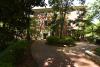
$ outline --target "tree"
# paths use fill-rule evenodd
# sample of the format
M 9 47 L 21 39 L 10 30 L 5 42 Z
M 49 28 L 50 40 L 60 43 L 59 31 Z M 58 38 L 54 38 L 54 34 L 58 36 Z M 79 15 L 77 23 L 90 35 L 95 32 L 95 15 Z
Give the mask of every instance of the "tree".
M 100 32 L 99 32 L 99 29 L 100 29 L 99 27 L 99 24 L 96 25 L 96 24 L 92 23 L 92 22 L 95 22 L 96 23 L 95 21 L 92 20 L 97 19 L 99 20 L 100 19 L 100 5 L 99 4 L 100 4 L 100 0 L 94 0 L 94 2 L 90 6 L 88 6 L 88 8 L 87 7 L 86 18 L 87 18 L 87 23 L 86 23 L 87 27 L 86 27 L 86 30 L 88 28 L 89 29 L 88 27 L 91 27 L 89 31 L 90 33 L 92 33 L 92 39 L 94 39 L 94 37 L 96 37 L 99 36 Z M 91 21 L 92 21 L 92 22 Z
M 22 39 L 24 33 L 28 34 L 27 35 L 27 40 L 31 39 L 30 38 L 30 31 L 29 33 L 30 25 L 30 14 L 32 14 L 32 8 L 35 6 L 42 6 L 44 5 L 44 1 L 42 0 L 0 0 L 0 24 L 2 24 L 2 26 L 0 28 L 0 45 L 5 44 L 9 41 L 13 41 L 12 40 L 21 38 Z
M 59 12 L 60 14 L 60 16 L 59 21 L 61 21 L 57 23 L 56 21 L 57 24 L 59 28 L 60 26 L 60 33 L 59 31 L 60 37 L 62 37 L 63 31 L 63 27 L 66 13 L 68 12 L 69 6 L 71 6 L 71 2 L 74 0 L 50 0 L 49 2 L 52 7 L 54 11 L 54 14 L 56 18 L 55 19 L 57 18 L 55 14 L 55 12 Z M 55 25 L 56 25 L 56 24 L 55 23 Z
M 90 22 L 95 18 L 99 19 L 100 17 L 99 13 L 100 15 L 100 7 L 99 3 L 100 5 L 100 0 L 96 0 L 91 4 L 92 5 L 88 7 L 87 10 L 87 17 L 86 15 L 87 18 Z
M 74 0 L 49 0 L 49 2 L 52 7 L 54 11 L 54 13 L 56 12 L 59 12 L 60 13 L 60 19 L 59 19 L 60 22 L 59 22 L 59 24 L 56 22 L 55 23 L 57 23 L 60 28 L 60 32 L 59 33 L 60 33 L 60 39 L 62 36 L 63 35 L 63 31 L 64 31 L 64 25 L 67 24 L 67 22 L 65 22 L 65 16 L 66 16 L 66 14 L 68 14 L 73 8 L 72 8 L 73 2 Z M 79 0 L 81 4 L 84 4 L 85 3 L 85 0 Z M 55 15 L 55 14 L 54 14 Z M 55 19 L 56 19 L 56 18 Z M 56 21 L 56 20 L 55 21 Z

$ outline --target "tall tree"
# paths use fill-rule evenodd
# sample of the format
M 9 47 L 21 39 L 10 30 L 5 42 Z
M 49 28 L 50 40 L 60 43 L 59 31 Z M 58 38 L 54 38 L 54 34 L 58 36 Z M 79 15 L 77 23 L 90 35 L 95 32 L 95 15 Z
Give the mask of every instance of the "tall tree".
M 94 18 L 100 19 L 100 0 L 94 0 L 94 2 L 90 4 L 91 5 L 87 7 L 87 17 L 86 15 L 87 19 L 91 22 Z
M 60 14 L 60 24 L 59 22 L 60 28 L 60 37 L 62 37 L 64 29 L 65 21 L 65 15 L 71 11 L 72 9 L 71 8 L 73 4 L 73 1 L 75 0 L 49 0 L 50 6 L 52 6 L 53 10 L 59 12 Z M 85 0 L 79 0 L 81 4 L 84 4 L 85 2 Z
M 61 38 L 63 33 L 63 26 L 64 26 L 65 15 L 66 15 L 66 13 L 69 11 L 69 6 L 71 6 L 73 0 L 49 0 L 49 2 L 52 7 L 54 11 L 54 13 L 56 12 L 59 12 L 60 13 L 60 20 L 59 20 L 61 22 L 57 23 L 59 27 L 60 26 L 60 32 L 59 33 Z M 54 15 L 55 15 L 55 14 Z M 56 18 L 55 18 L 56 19 Z
M 97 33 L 95 35 L 97 34 L 98 36 L 100 33 L 99 30 L 100 30 L 100 26 L 99 26 L 100 24 L 95 25 L 94 23 L 97 23 L 95 21 L 93 21 L 94 19 L 100 20 L 100 0 L 94 0 L 92 3 L 90 3 L 90 6 L 87 7 L 86 19 L 87 18 L 88 22 L 87 26 L 91 26 L 91 31 L 90 31 L 91 33 Z M 94 31 L 95 28 L 93 27 L 96 26 L 98 28 Z M 94 35 L 91 36 L 94 37 Z M 93 24 L 92 22 L 94 22 Z M 92 21 L 92 22 L 91 21 Z M 99 23 L 100 23 L 100 22 Z

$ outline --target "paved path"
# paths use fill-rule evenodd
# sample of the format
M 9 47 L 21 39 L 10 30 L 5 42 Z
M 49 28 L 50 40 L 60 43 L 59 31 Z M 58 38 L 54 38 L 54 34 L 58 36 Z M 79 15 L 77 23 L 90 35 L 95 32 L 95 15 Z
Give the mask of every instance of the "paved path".
M 92 60 L 88 58 L 90 57 L 86 57 L 83 53 L 78 54 L 72 53 L 68 53 L 70 54 L 65 54 L 70 57 L 73 62 L 74 60 L 74 66 L 77 67 L 100 67 L 100 66 L 95 63 L 92 61 L 90 61 Z
M 96 45 L 85 42 L 76 42 L 76 46 L 71 48 L 71 50 L 75 51 L 80 53 L 80 52 L 84 53 L 86 49 L 87 50 L 91 50 L 89 51 L 93 50 L 99 46 L 96 46 Z
M 69 48 L 65 47 L 66 48 L 62 47 L 58 47 L 54 46 L 45 45 L 45 41 L 41 40 L 43 41 L 35 41 L 34 44 L 33 43 L 31 50 L 32 48 L 32 54 L 36 61 L 38 62 L 39 66 L 40 67 L 100 67 L 100 66 L 96 64 L 88 58 L 85 56 L 84 51 L 83 53 L 80 51 L 82 47 L 80 49 L 80 44 L 81 43 L 77 44 L 77 46 L 73 48 Z M 82 46 L 87 46 L 83 44 Z M 76 53 L 71 52 L 73 51 Z M 79 49 L 77 49 L 78 46 Z M 79 51 L 81 52 L 78 52 Z
M 38 62 L 39 66 L 40 67 L 66 67 L 68 65 L 72 65 L 72 67 L 74 66 L 70 63 L 72 62 L 68 56 L 67 56 L 62 52 L 57 51 L 57 47 L 46 45 L 45 46 L 45 41 L 36 41 L 32 46 L 32 54 L 36 61 Z
M 85 42 L 77 42 L 75 47 L 72 47 L 67 50 L 66 51 L 67 47 L 65 47 L 64 53 L 68 56 L 69 56 L 71 60 L 75 62 L 74 65 L 76 67 L 100 67 L 100 65 L 97 65 L 95 62 L 91 61 L 91 57 L 87 56 L 85 52 L 87 50 L 91 51 L 92 50 L 93 50 L 99 46 L 96 46 L 96 45 Z

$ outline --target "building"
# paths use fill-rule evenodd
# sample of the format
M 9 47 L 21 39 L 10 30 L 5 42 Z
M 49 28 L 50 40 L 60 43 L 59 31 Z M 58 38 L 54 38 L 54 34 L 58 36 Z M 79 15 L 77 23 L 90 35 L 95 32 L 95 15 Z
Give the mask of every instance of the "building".
M 35 8 L 33 10 L 34 11 L 34 17 L 32 18 L 37 17 L 38 20 L 38 24 L 37 27 L 40 33 L 40 39 L 45 39 L 47 36 L 50 36 L 51 33 L 51 30 L 49 29 L 49 26 L 48 26 L 50 24 L 53 18 L 52 17 L 53 17 L 53 9 L 51 7 L 38 7 L 38 8 Z M 85 8 L 85 6 L 71 6 L 70 8 L 72 9 L 71 12 L 69 14 L 66 14 L 65 18 L 67 22 L 67 20 L 71 19 L 70 20 L 73 20 L 74 21 L 79 16 L 77 15 L 77 11 L 80 11 L 80 13 L 83 11 L 84 8 Z M 65 29 L 64 29 L 65 31 L 64 32 L 65 34 L 68 34 L 66 32 L 68 29 L 78 29 L 78 27 L 76 26 L 76 24 L 72 24 L 71 22 L 70 27 L 68 26 L 68 24 L 66 24 L 64 26 Z M 59 15 L 59 12 L 56 13 L 58 14 L 58 19 L 60 15 Z M 71 12 L 74 12 L 74 13 L 71 13 Z M 69 18 L 72 18 L 72 19 Z M 76 13 L 75 13 L 76 12 Z M 75 13 L 75 14 L 74 14 Z

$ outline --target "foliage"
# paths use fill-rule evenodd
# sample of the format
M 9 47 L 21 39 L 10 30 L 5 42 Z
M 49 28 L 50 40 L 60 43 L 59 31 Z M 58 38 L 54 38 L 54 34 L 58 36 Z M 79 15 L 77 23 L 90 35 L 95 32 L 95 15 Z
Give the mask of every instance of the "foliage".
M 96 39 L 97 41 L 100 36 L 99 28 L 100 24 L 98 23 L 99 24 L 95 24 L 91 23 L 93 24 L 87 26 L 84 31 L 85 32 L 85 36 L 89 42 L 96 42 Z
M 82 39 L 83 34 L 84 36 L 84 31 L 82 30 L 73 30 L 72 33 L 72 35 L 69 35 L 76 41 L 80 41 L 80 39 Z
M 8 67 L 12 67 L 16 66 L 17 63 L 21 63 L 22 59 L 24 56 L 25 49 L 27 48 L 28 44 L 28 42 L 26 41 L 19 41 L 15 42 L 8 43 L 11 44 L 9 47 L 2 52 L 0 54 L 0 67 L 4 67 L 4 66 Z M 6 64 L 6 65 L 5 66 L 5 64 Z
M 100 0 L 95 0 L 91 3 L 89 4 L 91 5 L 87 6 L 87 10 L 86 17 L 89 22 L 93 21 L 94 19 L 98 19 L 99 21 L 100 17 L 100 7 L 99 3 L 100 5 Z
M 84 33 L 88 33 L 95 32 L 96 26 L 97 25 L 92 24 L 88 26 L 87 26 L 84 31 L 86 32 Z
M 86 38 L 87 37 L 96 35 L 95 32 L 95 31 L 97 28 L 95 24 L 91 24 L 91 25 L 86 26 L 84 30 Z
M 72 37 L 68 36 L 64 36 L 59 40 L 59 44 L 61 44 L 69 46 L 73 45 L 74 46 L 75 45 L 74 42 L 75 41 Z
M 100 47 L 95 49 L 95 54 L 99 55 L 100 57 Z
M 100 15 L 100 7 L 99 3 L 100 5 L 100 0 L 94 0 L 93 3 L 90 4 L 90 6 L 87 6 L 87 10 L 86 15 L 87 22 L 85 23 L 86 27 L 85 30 L 85 34 L 88 40 L 92 42 L 95 41 L 96 41 L 97 37 L 99 37 L 100 35 L 99 29 L 100 31 L 99 26 L 100 24 L 95 24 L 91 23 L 94 22 L 97 23 L 93 20 L 97 19 L 95 20 L 99 20 L 100 16 L 99 13 Z M 91 22 L 91 21 L 92 21 L 93 22 Z
M 59 35 L 61 39 L 61 37 L 62 37 L 64 33 L 63 32 L 65 31 L 64 27 L 66 23 L 67 25 L 67 20 L 65 18 L 66 14 L 70 13 L 73 9 L 72 5 L 74 5 L 73 2 L 75 0 L 49 0 L 49 4 L 51 5 L 53 10 L 54 10 L 54 16 L 52 22 L 54 23 L 51 24 L 53 32 L 52 30 L 52 33 L 56 34 L 54 35 Z M 81 9 L 85 11 L 81 14 L 80 13 L 79 19 L 83 19 L 82 18 L 86 11 L 84 10 L 86 9 Z M 79 0 L 79 3 L 83 5 L 84 5 L 85 1 L 86 0 Z M 55 13 L 58 12 L 59 12 L 59 15 L 60 17 L 58 22 L 57 16 L 58 18 L 58 14 Z M 77 21 L 76 19 L 75 21 Z M 56 30 L 56 31 L 55 32 L 55 30 Z
M 0 26 L 0 44 L 5 45 L 6 42 L 7 44 L 8 40 L 11 41 L 14 39 L 23 39 L 27 38 L 27 40 L 30 39 L 30 14 L 33 14 L 32 8 L 35 6 L 42 6 L 44 5 L 44 1 L 42 0 L 0 0 L 0 24 L 2 24 L 2 26 Z M 23 38 L 24 37 L 26 38 Z
M 14 67 L 13 64 L 10 63 L 0 62 L 0 67 Z
M 86 40 L 93 43 L 97 43 L 98 42 L 99 44 L 99 39 L 98 38 L 100 37 L 99 34 L 100 34 L 99 29 L 99 24 L 95 24 L 91 23 L 91 25 L 87 25 L 84 30 L 86 39 L 88 39 Z
M 53 33 L 58 33 L 60 35 L 60 38 L 63 35 L 62 32 L 63 32 L 63 26 L 64 26 L 65 15 L 70 9 L 69 9 L 69 6 L 71 6 L 73 0 L 49 0 L 49 3 L 52 7 L 53 10 L 54 10 L 54 17 L 52 22 L 53 22 L 52 25 L 53 25 L 53 28 L 52 29 L 53 29 Z M 56 21 L 57 20 L 57 17 L 58 15 L 55 12 L 57 11 L 58 12 L 60 13 L 60 18 L 59 18 L 60 19 L 59 22 Z M 56 32 L 54 31 L 56 29 L 57 30 L 57 27 L 59 27 L 60 30 L 59 32 Z M 59 23 L 59 22 L 61 22 Z M 59 26 L 60 26 L 60 27 Z
M 95 31 L 95 32 L 99 37 L 100 35 L 100 21 L 97 25 L 97 27 Z
M 58 44 L 60 38 L 56 36 L 49 36 L 51 37 L 47 37 L 47 42 L 48 44 L 52 44 L 55 45 L 53 44 Z
M 33 40 L 33 38 L 36 39 L 39 37 L 40 37 L 40 32 L 41 28 L 40 26 L 40 31 L 37 26 L 39 26 L 39 24 L 37 20 L 37 17 L 35 17 L 31 19 L 31 24 L 30 33 Z
M 60 38 L 56 36 L 51 36 L 47 38 L 47 43 L 51 45 L 64 46 L 65 45 L 69 46 L 72 45 L 76 45 L 74 43 L 74 39 L 71 37 L 67 37 L 69 36 Z
M 65 44 L 68 45 L 74 45 L 74 39 L 71 37 L 66 37 L 65 40 Z
M 98 45 L 100 45 L 100 37 L 96 38 L 95 44 L 96 43 Z
M 87 41 L 91 43 L 94 43 L 95 39 L 96 38 L 92 36 L 88 36 L 87 38 L 86 36 Z
M 8 45 L 8 42 L 14 39 L 14 36 L 12 36 L 13 34 L 13 32 L 5 28 L 0 28 L 0 51 L 4 50 Z
M 69 8 L 67 7 L 73 5 L 73 1 L 75 0 L 49 0 L 50 7 L 51 6 L 53 6 L 54 10 L 58 10 L 59 12 L 59 8 L 62 9 L 67 9 L 65 8 L 61 8 L 62 6 L 65 7 Z M 79 0 L 80 5 L 81 4 L 85 4 L 85 0 Z

